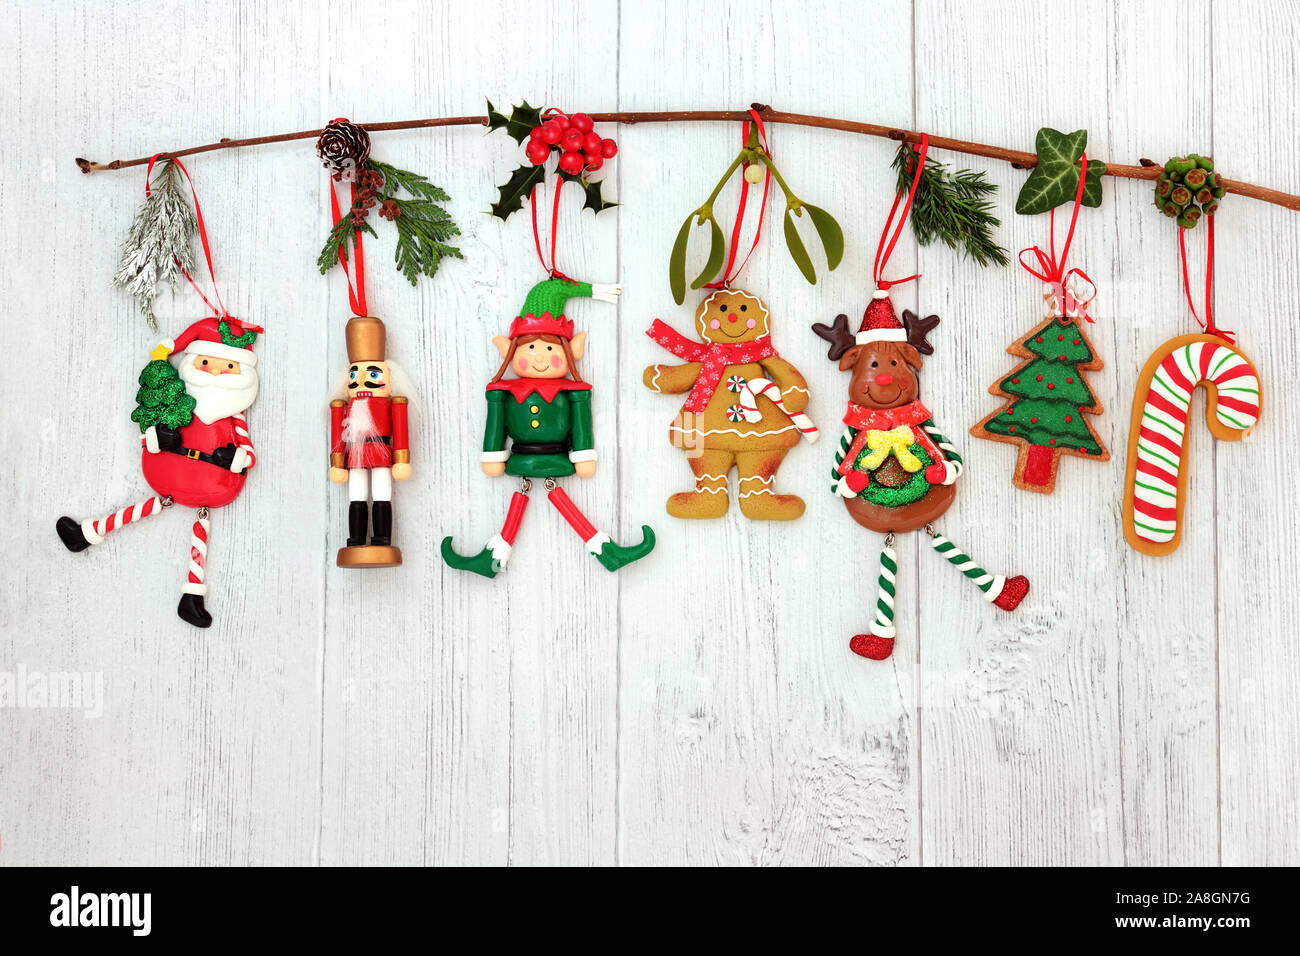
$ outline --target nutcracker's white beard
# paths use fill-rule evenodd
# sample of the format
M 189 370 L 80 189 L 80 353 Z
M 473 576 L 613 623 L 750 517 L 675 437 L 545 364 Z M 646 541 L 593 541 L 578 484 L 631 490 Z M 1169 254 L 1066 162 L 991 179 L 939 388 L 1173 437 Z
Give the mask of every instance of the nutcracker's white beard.
M 247 410 L 256 398 L 259 385 L 256 369 L 250 366 L 241 366 L 240 372 L 216 375 L 197 369 L 194 357 L 186 356 L 179 369 L 179 374 L 185 383 L 188 394 L 196 400 L 195 415 L 207 425 Z

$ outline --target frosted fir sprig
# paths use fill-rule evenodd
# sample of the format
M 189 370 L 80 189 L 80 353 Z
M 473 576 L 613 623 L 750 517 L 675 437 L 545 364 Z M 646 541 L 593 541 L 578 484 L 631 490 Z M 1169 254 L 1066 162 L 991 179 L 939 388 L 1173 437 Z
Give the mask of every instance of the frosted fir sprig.
M 164 282 L 174 288 L 183 271 L 192 272 L 196 264 L 192 241 L 198 226 L 194 211 L 182 188 L 181 178 L 173 161 L 161 160 L 151 182 L 149 195 L 139 208 L 124 242 L 118 271 L 113 278 L 113 284 L 135 297 L 141 312 L 154 332 L 159 330 L 153 307 L 159 284 Z

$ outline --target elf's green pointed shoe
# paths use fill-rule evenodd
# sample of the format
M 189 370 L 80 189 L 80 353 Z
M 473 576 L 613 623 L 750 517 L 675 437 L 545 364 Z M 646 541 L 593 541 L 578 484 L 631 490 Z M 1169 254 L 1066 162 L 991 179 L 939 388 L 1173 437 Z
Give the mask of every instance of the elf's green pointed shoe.
M 656 542 L 654 533 L 649 526 L 642 526 L 643 540 L 639 544 L 631 546 L 621 546 L 608 539 L 604 542 L 599 551 L 593 552 L 598 561 L 608 570 L 613 572 L 649 554 L 653 549 Z
M 458 554 L 452 546 L 452 537 L 448 536 L 441 542 L 441 554 L 446 564 L 454 569 L 472 572 L 493 579 L 504 567 L 504 562 L 498 559 L 491 544 L 475 555 L 468 557 Z

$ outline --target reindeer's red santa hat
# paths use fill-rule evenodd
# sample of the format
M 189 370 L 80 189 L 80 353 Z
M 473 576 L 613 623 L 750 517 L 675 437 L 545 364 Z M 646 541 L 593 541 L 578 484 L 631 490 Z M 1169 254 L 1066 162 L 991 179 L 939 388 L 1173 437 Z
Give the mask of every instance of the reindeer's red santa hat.
M 234 318 L 228 316 L 224 318 L 209 317 L 195 322 L 174 340 L 164 340 L 161 344 L 172 352 L 207 355 L 238 362 L 246 366 L 254 367 L 258 359 L 251 346 L 263 328 L 255 325 L 245 324 Z
M 878 341 L 906 342 L 908 337 L 905 329 L 896 316 L 888 291 L 884 290 L 877 290 L 864 313 L 861 325 L 855 336 L 855 345 L 861 345 Z

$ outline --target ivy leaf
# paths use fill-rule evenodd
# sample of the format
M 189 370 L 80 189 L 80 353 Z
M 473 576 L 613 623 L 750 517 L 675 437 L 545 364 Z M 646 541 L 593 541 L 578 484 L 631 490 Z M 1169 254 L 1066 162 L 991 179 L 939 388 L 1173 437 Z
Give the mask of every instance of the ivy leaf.
M 1087 144 L 1087 130 L 1078 130 L 1068 134 L 1046 127 L 1040 129 L 1036 138 L 1036 150 L 1039 162 L 1023 185 L 1017 198 L 1016 213 L 1030 215 L 1046 212 L 1074 199 L 1079 187 L 1080 161 Z M 1102 198 L 1101 177 L 1105 170 L 1105 163 L 1090 159 L 1082 199 L 1084 205 L 1099 206 Z
M 530 130 L 541 123 L 541 109 L 532 107 L 525 101 L 513 107 L 509 118 L 497 110 L 489 99 L 487 103 L 489 132 L 502 128 L 519 144 L 529 137 Z
M 527 164 L 516 168 L 506 183 L 498 188 L 500 195 L 498 201 L 492 205 L 491 214 L 505 221 L 512 213 L 521 210 L 523 201 L 530 193 L 532 189 L 544 179 L 544 166 Z
M 606 199 L 602 195 L 603 180 L 598 181 L 582 181 L 585 197 L 583 208 L 592 210 L 595 214 L 599 214 L 603 210 L 615 207 L 620 204 Z

